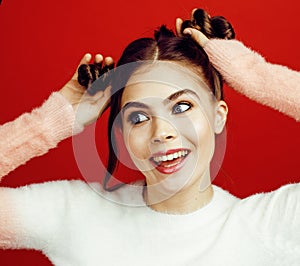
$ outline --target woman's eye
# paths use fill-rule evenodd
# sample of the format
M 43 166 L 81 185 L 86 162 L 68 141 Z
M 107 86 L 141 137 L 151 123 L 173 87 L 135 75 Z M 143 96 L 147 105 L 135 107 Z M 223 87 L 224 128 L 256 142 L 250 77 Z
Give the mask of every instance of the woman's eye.
M 193 106 L 190 103 L 186 102 L 182 102 L 175 104 L 172 109 L 172 113 L 175 114 L 182 113 L 190 109 Z
M 149 119 L 145 114 L 137 112 L 133 112 L 135 113 L 131 113 L 128 117 L 128 121 L 134 125 L 141 123 L 145 121 L 149 120 Z

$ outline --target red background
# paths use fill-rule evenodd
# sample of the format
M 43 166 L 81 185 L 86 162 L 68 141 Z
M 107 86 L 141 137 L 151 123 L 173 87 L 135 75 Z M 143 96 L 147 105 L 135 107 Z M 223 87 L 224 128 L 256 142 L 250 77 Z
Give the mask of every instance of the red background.
M 254 0 L 250 1 L 230 0 L 223 1 L 215 0 L 205 0 L 201 1 L 189 0 L 181 1 L 177 0 L 127 1 L 67 0 L 63 1 L 17 0 L 3 0 L 0 6 L 0 76 L 1 80 L 0 113 L 0 125 L 41 104 L 51 92 L 59 89 L 71 76 L 80 58 L 86 52 L 94 53 L 98 52 L 118 58 L 124 47 L 131 41 L 140 37 L 151 36 L 153 29 L 164 23 L 173 28 L 176 16 L 187 18 L 194 7 L 202 7 L 212 15 L 223 15 L 232 22 L 237 34 L 237 38 L 262 54 L 271 62 L 282 64 L 300 70 L 299 27 L 299 4 L 293 0 L 280 1 L 274 0 Z M 289 182 L 300 182 L 299 166 L 300 130 L 299 123 L 266 107 L 261 106 L 225 87 L 225 94 L 230 110 L 227 132 L 227 150 L 222 168 L 214 183 L 220 185 L 239 197 L 245 197 L 256 192 L 269 191 Z M 59 144 L 58 148 L 51 151 L 46 155 L 33 160 L 6 176 L 0 185 L 13 187 L 36 182 L 68 178 L 81 178 L 73 155 L 72 142 L 68 139 Z M 49 261 L 38 252 L 23 251 L 0 251 L 0 266 L 13 265 L 52 265 Z

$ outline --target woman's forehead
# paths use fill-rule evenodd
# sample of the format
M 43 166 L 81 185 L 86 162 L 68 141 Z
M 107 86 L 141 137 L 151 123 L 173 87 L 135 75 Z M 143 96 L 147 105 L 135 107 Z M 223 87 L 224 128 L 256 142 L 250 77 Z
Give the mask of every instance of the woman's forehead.
M 177 91 L 188 90 L 192 91 L 197 94 L 202 98 L 206 98 L 210 94 L 210 90 L 198 73 L 198 75 L 193 71 L 188 68 L 176 63 L 167 61 L 156 61 L 155 63 L 147 64 L 138 69 L 129 79 L 124 90 L 122 98 L 122 105 L 129 101 L 136 101 L 150 97 L 159 98 L 164 99 L 177 92 Z

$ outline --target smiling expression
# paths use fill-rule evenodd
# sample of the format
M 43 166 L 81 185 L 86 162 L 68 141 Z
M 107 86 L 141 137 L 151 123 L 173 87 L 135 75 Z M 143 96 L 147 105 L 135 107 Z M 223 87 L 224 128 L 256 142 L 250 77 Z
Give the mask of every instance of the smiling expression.
M 172 62 L 159 61 L 138 71 L 130 78 L 123 92 L 121 104 L 121 112 L 124 141 L 131 158 L 137 167 L 146 177 L 147 186 L 158 186 L 168 193 L 174 193 L 190 186 L 198 185 L 204 178 L 206 183 L 209 178 L 209 166 L 214 150 L 215 128 L 215 120 L 219 107 L 210 90 L 200 76 L 180 64 Z

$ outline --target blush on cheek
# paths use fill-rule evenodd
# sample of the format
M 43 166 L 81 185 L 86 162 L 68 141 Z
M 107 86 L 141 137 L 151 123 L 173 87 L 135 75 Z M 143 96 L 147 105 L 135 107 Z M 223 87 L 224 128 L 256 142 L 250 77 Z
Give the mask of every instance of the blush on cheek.
M 131 137 L 129 140 L 127 148 L 128 152 L 136 159 L 139 160 L 143 160 L 149 157 L 150 155 L 148 141 L 144 140 L 146 139 L 139 136 L 135 136 L 137 137 Z
M 11 189 L 7 188 L 0 188 L 0 248 L 3 249 L 7 249 L 16 247 L 17 241 L 17 232 L 19 228 L 18 224 L 16 220 L 16 213 L 14 213 L 13 200 L 10 194 Z

